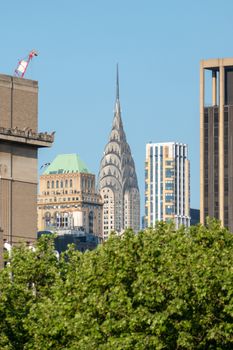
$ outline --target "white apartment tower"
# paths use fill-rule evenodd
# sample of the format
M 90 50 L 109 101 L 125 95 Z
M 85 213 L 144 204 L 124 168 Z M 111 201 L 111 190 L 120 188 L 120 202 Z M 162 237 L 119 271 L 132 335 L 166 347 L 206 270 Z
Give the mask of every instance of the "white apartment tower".
M 177 228 L 181 225 L 190 226 L 190 176 L 188 154 L 188 148 L 186 144 L 171 142 L 166 143 L 147 143 L 146 148 L 145 177 L 145 227 L 153 226 L 158 221 L 174 221 Z

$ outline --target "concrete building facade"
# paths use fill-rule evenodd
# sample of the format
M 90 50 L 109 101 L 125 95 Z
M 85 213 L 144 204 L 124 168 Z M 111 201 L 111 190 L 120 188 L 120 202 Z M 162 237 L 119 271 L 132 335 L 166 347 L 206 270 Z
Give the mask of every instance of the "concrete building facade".
M 136 233 L 140 228 L 140 197 L 134 161 L 132 157 L 130 147 L 127 142 L 121 117 L 121 112 L 119 94 L 119 88 L 118 69 L 117 72 L 117 87 L 115 108 L 112 129 L 110 134 L 109 141 L 105 147 L 103 156 L 100 164 L 99 179 L 99 190 L 104 204 L 103 209 L 103 229 L 104 239 L 107 239 L 111 231 L 115 231 L 120 233 L 127 228 L 132 228 Z
M 46 230 L 53 231 L 61 235 L 66 234 L 75 234 L 79 235 L 92 234 L 102 238 L 102 203 L 100 195 L 96 192 L 95 179 L 95 175 L 90 173 L 87 167 L 77 154 L 63 154 L 57 156 L 51 164 L 46 169 L 40 177 L 38 201 L 38 231 L 42 231 Z
M 158 221 L 174 221 L 177 228 L 181 225 L 190 226 L 190 175 L 188 155 L 188 148 L 186 144 L 171 142 L 167 143 L 150 143 L 146 145 L 145 178 L 145 227 L 153 226 Z
M 38 83 L 39 82 L 5 75 L 0 75 L 0 177 L 0 227 L 2 230 L 2 238 L 0 244 L 0 251 L 2 251 L 3 240 L 8 241 L 11 245 L 16 244 L 22 241 L 32 241 L 36 239 L 37 225 L 37 213 L 36 209 L 37 197 L 37 151 L 39 147 L 48 147 L 52 145 L 55 134 L 38 133 Z
M 220 220 L 223 226 L 228 227 L 233 233 L 233 140 L 233 58 L 225 58 L 223 59 L 213 59 L 201 61 L 200 68 L 200 219 L 201 223 L 205 223 L 207 216 L 216 218 Z M 207 76 L 207 72 L 211 73 L 212 88 L 210 92 L 212 96 L 212 101 L 210 106 L 205 103 L 206 97 L 205 80 Z

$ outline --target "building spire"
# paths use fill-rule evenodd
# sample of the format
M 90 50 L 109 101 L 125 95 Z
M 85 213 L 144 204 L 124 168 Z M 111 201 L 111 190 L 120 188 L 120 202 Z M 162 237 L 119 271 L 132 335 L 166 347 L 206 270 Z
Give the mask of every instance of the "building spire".
M 119 75 L 118 66 L 118 62 L 117 64 L 116 79 L 116 100 L 119 100 Z
M 119 75 L 118 64 L 117 62 L 116 73 L 116 98 L 115 107 L 114 120 L 114 124 L 118 125 L 119 128 L 120 124 L 122 128 L 121 113 L 120 103 L 119 94 Z

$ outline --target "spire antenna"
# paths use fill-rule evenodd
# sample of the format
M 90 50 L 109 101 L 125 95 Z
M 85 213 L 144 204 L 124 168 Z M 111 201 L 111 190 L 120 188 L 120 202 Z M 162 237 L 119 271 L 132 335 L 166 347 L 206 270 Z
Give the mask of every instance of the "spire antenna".
M 117 62 L 117 66 L 116 79 L 116 100 L 119 100 L 119 73 L 118 68 L 118 64 Z

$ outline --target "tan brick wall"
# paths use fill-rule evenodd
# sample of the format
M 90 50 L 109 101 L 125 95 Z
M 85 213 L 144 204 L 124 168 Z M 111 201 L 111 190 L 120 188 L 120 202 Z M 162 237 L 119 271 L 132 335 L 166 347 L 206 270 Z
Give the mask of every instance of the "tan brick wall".
M 13 161 L 12 175 L 14 180 L 16 180 L 33 183 L 37 183 L 37 149 L 23 146 L 12 147 Z
M 29 91 L 22 91 L 18 89 L 14 89 L 13 100 L 13 127 L 18 127 L 19 129 L 23 129 L 24 127 L 28 127 L 32 129 L 33 131 L 37 131 L 38 127 L 37 120 L 37 109 L 38 107 L 37 94 Z
M 6 86 L 2 86 L 0 80 L 0 123 L 0 127 L 4 127 L 8 128 L 11 127 L 11 90 L 9 82 Z
M 12 184 L 12 225 L 13 243 L 16 243 L 22 240 L 27 241 L 32 241 L 36 239 L 37 225 L 36 205 L 37 195 L 37 185 L 15 181 Z
M 12 146 L 11 146 L 8 144 L 0 143 L 0 176 L 4 178 L 10 178 L 11 176 L 11 154 Z
M 38 127 L 38 85 L 37 81 L 32 81 L 30 80 L 17 78 L 5 75 L 0 75 L 0 127 L 17 127 L 20 129 L 30 127 L 33 131 L 37 131 Z
M 4 179 L 0 179 L 0 194 L 1 198 L 0 205 L 1 205 L 0 210 L 0 226 L 3 230 L 3 232 L 4 238 L 8 239 L 10 242 L 11 222 L 11 181 L 9 180 Z
M 29 147 L 12 145 L 10 144 L 0 144 L 0 174 L 1 178 L 0 185 L 1 198 L 0 221 L 0 226 L 4 231 L 4 237 L 10 242 L 12 241 L 11 234 L 19 236 L 20 235 L 28 237 L 35 236 L 36 229 L 36 225 L 37 175 L 37 150 Z M 25 215 L 29 216 L 27 220 L 25 220 Z M 26 235 L 22 232 L 27 230 Z M 15 241 L 15 237 L 13 237 L 13 241 Z M 23 187 L 26 190 L 22 190 Z

